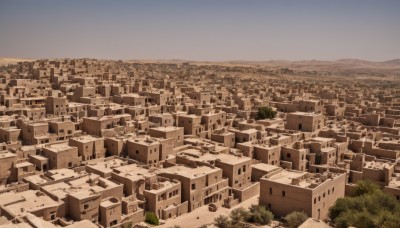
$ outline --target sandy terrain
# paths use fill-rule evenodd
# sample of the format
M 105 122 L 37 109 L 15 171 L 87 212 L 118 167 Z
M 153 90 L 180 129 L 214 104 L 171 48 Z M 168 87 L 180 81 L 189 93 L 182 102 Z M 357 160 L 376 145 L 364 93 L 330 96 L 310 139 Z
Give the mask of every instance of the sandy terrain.
M 211 212 L 208 210 L 208 206 L 204 206 L 195 210 L 194 213 L 188 213 L 180 216 L 174 219 L 170 219 L 166 220 L 165 224 L 157 227 L 168 228 L 173 227 L 177 225 L 183 228 L 195 228 L 205 224 L 208 225 L 213 223 L 215 218 L 220 215 L 226 215 L 228 216 L 233 209 L 240 207 L 248 208 L 253 204 L 258 204 L 259 197 L 258 195 L 249 199 L 230 209 L 222 207 L 219 207 L 216 212 Z

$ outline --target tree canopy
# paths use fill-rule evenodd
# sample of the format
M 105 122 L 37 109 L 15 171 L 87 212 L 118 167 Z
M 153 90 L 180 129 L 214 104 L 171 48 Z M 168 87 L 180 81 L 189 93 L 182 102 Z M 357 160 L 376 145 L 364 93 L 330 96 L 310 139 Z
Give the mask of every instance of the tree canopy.
M 271 119 L 275 118 L 275 117 L 277 113 L 278 112 L 274 111 L 271 107 L 259 107 L 257 114 L 257 119 L 267 119 L 267 118 Z
M 353 226 L 359 228 L 367 228 L 381 227 L 390 228 L 399 227 L 400 221 L 400 203 L 393 197 L 385 193 L 375 184 L 369 181 L 359 181 L 357 184 L 356 195 L 352 197 L 346 197 L 338 199 L 334 205 L 330 208 L 329 215 L 336 227 L 346 227 Z

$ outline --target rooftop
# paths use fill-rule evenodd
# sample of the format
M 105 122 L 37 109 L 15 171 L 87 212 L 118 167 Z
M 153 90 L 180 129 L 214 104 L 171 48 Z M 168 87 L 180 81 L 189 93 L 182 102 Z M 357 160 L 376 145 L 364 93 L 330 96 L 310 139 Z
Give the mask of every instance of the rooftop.
M 184 177 L 191 179 L 194 179 L 203 176 L 220 171 L 222 170 L 218 168 L 211 168 L 207 166 L 199 166 L 195 168 L 187 167 L 188 166 L 176 165 L 178 166 L 174 166 L 166 168 L 165 168 L 159 171 L 159 173 L 166 173 L 178 175 Z
M 177 156 L 186 157 L 187 157 L 191 160 L 201 161 L 204 162 L 208 163 L 211 161 L 218 161 L 222 163 L 233 165 L 242 164 L 240 163 L 251 161 L 251 158 L 243 156 L 238 156 L 230 154 L 220 153 L 215 153 L 217 154 L 207 152 L 203 153 L 198 149 L 194 149 L 190 148 L 192 149 L 187 149 L 177 154 Z
M 321 184 L 325 182 L 331 178 L 334 178 L 340 175 L 345 175 L 343 174 L 332 173 L 322 174 L 314 174 L 306 172 L 299 171 L 293 170 L 286 170 L 282 169 L 282 170 L 272 175 L 267 177 L 267 176 L 263 177 L 270 181 L 278 183 L 287 185 L 291 185 L 303 188 L 311 189 L 315 189 L 316 188 Z
M 58 153 L 59 152 L 63 152 L 67 150 L 73 148 L 77 148 L 75 147 L 67 145 L 69 144 L 64 143 L 60 144 L 55 144 L 49 145 L 43 148 L 52 152 Z

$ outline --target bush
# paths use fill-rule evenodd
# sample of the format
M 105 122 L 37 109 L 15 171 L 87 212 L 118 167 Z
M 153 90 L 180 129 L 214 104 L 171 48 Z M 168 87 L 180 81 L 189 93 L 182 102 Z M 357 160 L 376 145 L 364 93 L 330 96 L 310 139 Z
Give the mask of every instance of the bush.
M 229 219 L 228 217 L 223 215 L 220 215 L 214 219 L 215 225 L 216 226 L 219 228 L 228 228 L 230 224 Z
M 356 196 L 352 197 L 345 197 L 337 200 L 334 205 L 329 210 L 329 216 L 337 227 L 345 227 L 354 226 L 359 228 L 368 227 L 397 227 L 400 222 L 400 203 L 393 198 L 393 197 L 383 193 L 377 185 L 369 181 L 360 181 L 357 183 Z
M 252 205 L 250 208 L 250 212 L 247 221 L 251 223 L 255 223 L 263 225 L 267 225 L 270 224 L 274 217 L 272 213 L 263 206 L 261 205 Z
M 236 225 L 247 220 L 249 216 L 248 210 L 247 212 L 242 206 L 231 211 L 230 215 L 231 223 L 232 225 Z
M 286 215 L 284 218 L 288 226 L 292 228 L 295 228 L 299 226 L 305 222 L 308 218 L 307 214 L 303 212 L 295 211 Z
M 274 111 L 271 107 L 259 107 L 257 115 L 257 119 L 267 119 L 267 118 L 271 119 L 275 118 L 275 117 L 277 113 L 278 112 Z
M 145 216 L 145 222 L 149 224 L 155 225 L 159 225 L 159 220 L 157 216 L 152 212 L 147 212 Z

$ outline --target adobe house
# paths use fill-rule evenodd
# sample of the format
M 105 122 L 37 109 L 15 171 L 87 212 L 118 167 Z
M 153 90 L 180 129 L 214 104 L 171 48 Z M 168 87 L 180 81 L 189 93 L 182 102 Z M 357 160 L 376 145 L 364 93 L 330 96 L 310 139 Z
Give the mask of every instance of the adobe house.
M 42 156 L 43 156 L 49 159 L 49 169 L 71 168 L 79 165 L 82 158 L 78 156 L 78 149 L 77 147 L 73 147 L 66 144 L 55 144 L 44 147 L 42 151 Z
M 68 144 L 70 146 L 77 147 L 78 149 L 78 157 L 82 157 L 82 161 L 85 161 L 100 158 L 104 158 L 105 154 L 104 139 L 91 136 L 92 135 L 86 135 L 82 136 L 73 138 L 70 138 Z
M 218 168 L 211 168 L 207 166 L 200 166 L 196 168 L 192 168 L 184 166 L 178 165 L 180 166 L 173 166 L 166 168 L 160 170 L 158 175 L 172 179 L 176 179 L 181 182 L 182 202 L 188 201 L 188 211 L 192 211 L 199 207 L 213 203 L 222 205 L 223 201 L 228 197 L 229 192 L 228 179 L 222 177 L 222 169 Z
M 295 112 L 293 113 L 288 113 L 286 116 L 286 129 L 293 130 L 295 130 L 307 132 L 313 132 L 320 129 L 324 126 L 325 126 L 325 117 L 321 114 L 311 113 L 299 112 Z
M 156 214 L 160 219 L 164 219 L 173 218 L 180 215 L 187 213 L 188 209 L 188 201 L 181 202 L 181 184 L 179 181 L 161 177 L 158 177 L 157 182 L 149 185 L 148 189 L 145 189 L 143 193 L 146 200 L 146 210 L 150 211 Z
M 156 140 L 149 138 L 137 138 L 135 139 L 131 139 L 127 141 L 127 153 L 129 157 L 149 166 L 157 166 L 160 160 L 160 142 Z
M 293 211 L 303 211 L 309 216 L 316 219 L 326 219 L 328 216 L 329 208 L 335 203 L 338 198 L 344 197 L 345 191 L 346 174 L 341 174 L 331 173 L 320 175 L 322 174 L 312 174 L 305 172 L 297 171 L 281 170 L 281 171 L 268 174 L 260 179 L 260 192 L 265 193 L 260 195 L 260 204 L 265 206 L 277 216 L 285 216 Z

